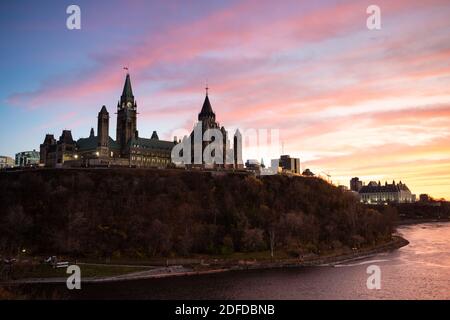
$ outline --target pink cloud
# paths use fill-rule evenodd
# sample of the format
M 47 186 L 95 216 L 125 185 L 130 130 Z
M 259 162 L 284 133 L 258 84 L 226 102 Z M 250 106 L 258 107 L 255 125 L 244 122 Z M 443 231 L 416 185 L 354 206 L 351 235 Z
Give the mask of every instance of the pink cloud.
M 119 71 L 125 64 L 130 67 L 136 96 L 140 110 L 140 123 L 159 123 L 166 118 L 175 119 L 180 126 L 190 129 L 203 101 L 202 88 L 207 79 L 212 87 L 211 101 L 220 123 L 257 128 L 282 128 L 282 138 L 292 151 L 314 150 L 315 158 L 306 165 L 330 168 L 342 175 L 394 173 L 410 178 L 418 190 L 435 190 L 426 187 L 448 168 L 449 151 L 448 128 L 450 116 L 449 102 L 444 96 L 450 96 L 450 47 L 446 41 L 450 10 L 445 1 L 379 1 L 385 23 L 381 32 L 370 33 L 365 27 L 365 8 L 369 3 L 351 1 L 299 10 L 298 1 L 284 1 L 273 11 L 273 1 L 245 1 L 212 13 L 200 20 L 171 26 L 130 40 L 138 44 L 130 51 L 121 46 L 89 54 L 96 66 L 89 71 L 81 70 L 68 80 L 58 79 L 33 92 L 22 92 L 10 96 L 9 103 L 35 108 L 42 106 L 60 106 L 64 103 L 83 105 L 92 98 L 97 102 L 109 94 L 114 102 L 120 94 L 124 75 Z M 70 113 L 64 118 L 57 119 L 57 123 L 76 122 Z M 421 181 L 416 173 L 429 174 L 430 179 Z M 385 143 L 390 135 L 393 143 Z

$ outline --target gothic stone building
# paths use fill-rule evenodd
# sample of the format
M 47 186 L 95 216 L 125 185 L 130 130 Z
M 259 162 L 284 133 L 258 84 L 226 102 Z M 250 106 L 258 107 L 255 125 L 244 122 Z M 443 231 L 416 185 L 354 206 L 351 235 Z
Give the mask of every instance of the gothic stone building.
M 52 134 L 47 134 L 43 143 L 40 147 L 41 155 L 41 165 L 49 167 L 72 166 L 120 166 L 143 167 L 167 167 L 171 162 L 171 151 L 176 142 L 160 140 L 155 130 L 150 138 L 144 138 L 139 136 L 137 128 L 137 104 L 132 91 L 130 76 L 127 73 L 122 94 L 117 105 L 117 117 L 116 136 L 115 140 L 109 136 L 109 124 L 110 116 L 104 105 L 98 114 L 97 136 L 92 128 L 89 137 L 80 139 L 75 142 L 69 130 L 64 130 L 57 142 Z
M 206 88 L 206 96 L 201 110 L 198 116 L 198 121 L 190 135 L 189 140 L 186 146 L 191 148 L 191 162 L 185 167 L 192 168 L 215 169 L 219 168 L 226 169 L 243 169 L 242 154 L 242 135 L 237 129 L 232 138 L 232 146 L 227 130 L 216 121 L 216 115 L 213 110 L 208 95 L 208 88 Z M 210 158 L 205 159 L 205 154 L 209 154 L 205 149 L 217 138 L 207 129 L 215 129 L 221 133 L 222 141 L 222 150 L 218 151 L 214 150 L 210 153 Z M 200 144 L 195 138 L 197 129 L 201 136 Z M 186 143 L 186 136 L 183 142 Z
M 64 162 L 68 161 L 75 160 L 76 154 L 76 144 L 72 137 L 71 130 L 64 130 L 58 140 L 55 139 L 53 134 L 47 134 L 45 138 L 44 142 L 40 147 L 40 164 L 49 167 L 54 167 L 61 166 Z

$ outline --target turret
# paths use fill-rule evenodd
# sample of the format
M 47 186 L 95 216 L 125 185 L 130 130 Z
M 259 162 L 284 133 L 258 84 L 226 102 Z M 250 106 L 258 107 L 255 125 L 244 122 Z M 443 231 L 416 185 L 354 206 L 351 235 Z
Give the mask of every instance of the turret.
M 106 108 L 106 106 L 103 106 L 98 114 L 98 125 L 97 132 L 98 136 L 97 143 L 98 151 L 101 156 L 106 157 L 108 156 L 109 146 L 109 114 Z
M 159 140 L 159 138 L 156 131 L 153 131 L 151 138 L 152 139 Z
M 53 134 L 46 134 L 44 141 L 40 146 L 40 164 L 44 165 L 48 165 L 47 162 L 47 155 L 51 146 L 56 144 L 56 141 Z
M 206 89 L 206 94 L 205 98 L 201 111 L 198 115 L 198 120 L 204 122 L 215 122 L 215 113 L 213 112 L 211 104 L 209 100 L 208 93 L 209 88 L 207 86 Z

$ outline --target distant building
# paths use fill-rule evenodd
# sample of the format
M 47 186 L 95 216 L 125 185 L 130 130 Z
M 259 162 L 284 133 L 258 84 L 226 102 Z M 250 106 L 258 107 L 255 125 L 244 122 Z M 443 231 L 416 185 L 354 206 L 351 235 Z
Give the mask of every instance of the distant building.
M 39 165 L 40 157 L 40 153 L 35 150 L 31 151 L 26 151 L 20 152 L 15 155 L 15 166 L 22 167 L 28 167 L 35 166 Z
M 350 180 L 350 190 L 357 192 L 359 192 L 363 186 L 363 182 L 358 179 L 360 178 L 356 177 L 355 177 Z
M 266 170 L 266 174 L 270 174 L 273 175 L 278 174 L 282 172 L 282 169 L 279 164 L 279 159 L 272 159 L 271 161 L 271 165 Z
M 431 201 L 431 197 L 427 194 L 420 194 L 419 199 L 420 202 L 427 202 Z
M 261 170 L 262 169 L 261 164 L 258 160 L 254 159 L 248 159 L 245 163 L 245 168 L 248 170 L 253 172 L 258 175 L 260 174 Z
M 305 169 L 302 173 L 303 176 L 307 176 L 312 177 L 316 175 L 311 171 L 310 170 L 308 167 L 307 169 Z
M 15 160 L 13 158 L 6 156 L 0 156 L 0 169 L 10 168 L 14 167 L 15 163 Z
M 272 160 L 272 167 L 274 167 L 274 163 L 275 165 L 277 160 L 278 162 L 278 167 L 281 168 L 281 172 L 288 173 L 297 174 L 301 174 L 300 167 L 300 159 L 298 158 L 292 158 L 288 155 L 283 155 L 279 158 L 281 159 L 276 159 Z
M 400 203 L 410 203 L 415 202 L 415 195 L 413 195 L 407 186 L 400 181 L 397 185 L 394 180 L 391 185 L 386 182 L 383 186 L 380 182 L 371 181 L 368 185 L 362 187 L 359 191 L 361 202 L 368 203 L 377 204 L 393 202 Z

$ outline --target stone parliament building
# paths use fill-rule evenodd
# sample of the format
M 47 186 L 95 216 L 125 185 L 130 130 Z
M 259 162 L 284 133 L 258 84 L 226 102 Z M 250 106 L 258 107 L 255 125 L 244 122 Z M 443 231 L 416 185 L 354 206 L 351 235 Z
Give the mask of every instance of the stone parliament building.
M 104 105 L 98 113 L 97 136 L 92 128 L 88 137 L 79 139 L 75 141 L 70 130 L 64 130 L 57 141 L 52 133 L 46 135 L 44 141 L 40 146 L 40 165 L 46 167 L 105 167 L 116 166 L 166 168 L 174 165 L 171 160 L 171 155 L 173 147 L 182 141 L 177 142 L 176 137 L 171 141 L 160 140 L 155 130 L 150 138 L 140 137 L 137 128 L 137 104 L 133 94 L 129 72 L 127 73 L 121 97 L 117 105 L 117 122 L 115 139 L 109 136 L 109 125 L 110 115 Z M 209 127 L 218 127 L 209 100 L 207 93 L 206 98 L 198 118 L 205 125 Z M 226 168 L 243 168 L 241 162 L 236 159 L 241 156 L 241 136 L 237 130 L 233 143 L 233 152 L 236 163 Z M 225 132 L 223 126 L 221 130 Z M 206 142 L 203 149 L 207 146 Z

